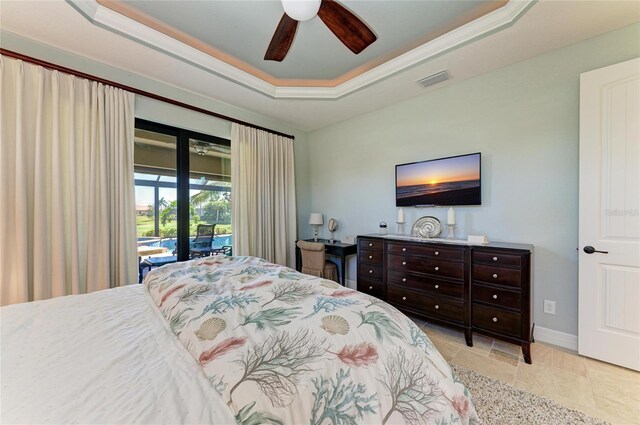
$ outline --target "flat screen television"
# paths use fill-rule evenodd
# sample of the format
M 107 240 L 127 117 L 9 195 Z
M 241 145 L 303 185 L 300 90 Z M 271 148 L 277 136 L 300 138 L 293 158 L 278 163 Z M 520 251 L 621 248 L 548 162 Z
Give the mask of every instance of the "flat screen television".
M 396 207 L 422 206 L 444 206 L 481 205 L 481 153 L 470 154 L 396 165 Z

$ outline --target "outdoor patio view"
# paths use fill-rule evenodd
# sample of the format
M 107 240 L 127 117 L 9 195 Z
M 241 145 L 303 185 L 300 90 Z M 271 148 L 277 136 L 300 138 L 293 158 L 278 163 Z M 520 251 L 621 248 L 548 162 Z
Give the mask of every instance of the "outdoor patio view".
M 141 274 L 146 259 L 154 259 L 153 266 L 176 261 L 176 251 L 178 232 L 177 212 L 178 204 L 178 196 L 176 172 L 176 155 L 177 137 L 173 135 L 137 128 L 135 134 L 135 177 L 136 217 L 138 244 L 138 253 L 141 260 Z M 231 212 L 230 205 L 231 194 L 230 171 L 230 146 L 189 138 L 189 223 L 190 257 L 222 252 L 230 253 L 232 242 Z
M 177 233 L 177 215 L 176 187 L 175 177 L 136 173 L 136 187 L 137 233 L 139 245 L 164 247 L 171 251 L 175 249 Z M 221 182 L 202 179 L 190 179 L 190 236 L 195 237 L 197 232 L 198 224 L 215 224 L 213 247 L 220 247 L 231 244 L 231 215 L 230 206 L 231 186 L 229 182 Z

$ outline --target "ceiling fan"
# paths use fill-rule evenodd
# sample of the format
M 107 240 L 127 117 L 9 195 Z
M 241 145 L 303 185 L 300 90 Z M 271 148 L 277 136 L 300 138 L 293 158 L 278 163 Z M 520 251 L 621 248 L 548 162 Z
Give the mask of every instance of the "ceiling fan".
M 317 15 L 342 43 L 354 53 L 358 54 L 374 42 L 377 38 L 367 25 L 343 6 L 334 0 L 281 0 L 285 12 L 278 25 L 266 52 L 264 59 L 279 62 L 284 59 L 293 41 L 299 22 L 311 19 Z

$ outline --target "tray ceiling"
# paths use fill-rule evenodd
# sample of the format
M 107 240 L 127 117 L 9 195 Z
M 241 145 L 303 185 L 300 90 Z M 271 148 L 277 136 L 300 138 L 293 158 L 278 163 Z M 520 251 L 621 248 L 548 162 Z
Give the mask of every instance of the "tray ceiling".
M 171 0 L 158 1 L 124 0 L 66 0 L 95 25 L 106 28 L 263 94 L 276 99 L 338 99 L 443 53 L 511 25 L 525 13 L 534 0 L 493 0 L 363 1 L 345 0 L 345 5 L 362 18 L 377 34 L 378 40 L 357 56 L 346 49 L 317 17 L 301 23 L 291 52 L 281 64 L 262 60 L 266 47 L 283 12 L 279 1 L 211 1 Z
M 377 41 L 358 55 L 353 54 L 334 36 L 317 16 L 299 25 L 291 50 L 283 62 L 264 61 L 263 57 L 283 12 L 281 1 L 199 1 L 97 0 L 100 4 L 187 44 L 277 86 L 335 86 L 427 42 L 505 5 L 507 0 L 409 1 L 353 1 L 345 0 L 341 3 L 366 22 L 378 37 Z

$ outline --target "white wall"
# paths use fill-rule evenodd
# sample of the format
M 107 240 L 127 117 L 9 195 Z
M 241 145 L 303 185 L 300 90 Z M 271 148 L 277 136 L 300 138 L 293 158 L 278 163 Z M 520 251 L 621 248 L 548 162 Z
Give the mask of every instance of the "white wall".
M 468 234 L 487 234 L 490 240 L 535 244 L 533 297 L 535 323 L 539 326 L 575 335 L 577 331 L 577 279 L 579 75 L 583 72 L 640 56 L 640 25 L 636 24 L 559 50 L 554 51 L 368 114 L 310 133 L 309 144 L 312 189 L 311 204 L 313 210 L 337 219 L 341 225 L 337 236 L 374 233 L 380 221 L 385 220 L 395 232 L 394 168 L 396 164 L 481 151 L 482 155 L 482 206 L 457 209 L 458 236 L 464 237 Z M 431 215 L 446 221 L 446 208 L 406 208 L 408 228 L 420 216 Z M 542 313 L 543 299 L 556 300 L 556 316 Z M 356 265 L 354 258 L 350 263 L 348 278 L 355 281 Z

